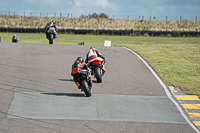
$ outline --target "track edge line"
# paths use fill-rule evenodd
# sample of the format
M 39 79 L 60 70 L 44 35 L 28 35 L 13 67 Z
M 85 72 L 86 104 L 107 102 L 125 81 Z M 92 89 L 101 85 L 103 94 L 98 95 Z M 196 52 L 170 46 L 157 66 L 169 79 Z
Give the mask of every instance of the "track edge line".
M 164 89 L 166 94 L 168 97 L 175 105 L 181 114 L 190 126 L 198 133 L 200 133 L 200 132 L 193 124 L 188 118 L 185 114 L 180 106 L 173 98 L 171 94 L 168 89 L 168 88 L 162 80 L 157 74 L 145 60 L 139 55 L 130 49 L 126 47 L 122 47 L 128 50 L 134 54 L 141 60 L 142 60 L 142 61 L 145 65 L 151 72 L 154 76 L 159 82 Z

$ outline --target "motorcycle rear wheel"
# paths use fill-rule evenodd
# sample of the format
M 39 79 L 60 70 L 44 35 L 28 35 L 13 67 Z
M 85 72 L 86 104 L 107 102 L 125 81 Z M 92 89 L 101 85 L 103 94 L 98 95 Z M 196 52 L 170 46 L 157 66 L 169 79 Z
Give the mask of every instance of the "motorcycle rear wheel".
M 86 97 L 90 97 L 91 96 L 91 92 L 88 85 L 86 80 L 82 80 L 82 82 L 81 83 L 85 93 Z
M 98 67 L 97 66 L 94 70 L 95 76 L 97 80 L 97 83 L 101 83 L 102 82 L 101 69 Z

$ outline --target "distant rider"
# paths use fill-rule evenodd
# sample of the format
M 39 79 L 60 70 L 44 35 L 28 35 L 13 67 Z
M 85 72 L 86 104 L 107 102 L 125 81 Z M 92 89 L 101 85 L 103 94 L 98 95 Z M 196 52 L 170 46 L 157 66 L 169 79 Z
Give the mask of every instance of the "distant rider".
M 102 72 L 104 75 L 105 71 L 105 58 L 102 54 L 95 50 L 97 49 L 93 46 L 91 46 L 89 52 L 87 53 L 85 62 L 88 63 L 90 60 L 90 56 L 96 55 L 97 57 L 101 57 L 103 59 L 103 63 Z M 88 64 L 88 66 L 91 66 L 91 64 Z M 92 74 L 93 76 L 93 73 Z
M 19 39 L 18 39 L 16 34 L 14 34 L 12 38 L 12 42 L 18 43 Z
M 50 21 L 52 22 L 47 23 L 46 27 L 45 28 L 46 34 L 46 38 L 48 38 L 48 32 L 46 31 L 48 31 L 50 27 L 54 27 L 57 33 L 57 30 L 58 32 L 56 25 L 55 26 L 56 22 L 55 20 Z M 55 34 L 55 38 L 58 38 L 56 36 Z
M 80 70 L 85 69 L 89 69 L 86 63 L 85 63 L 83 58 L 82 57 L 78 57 L 77 60 L 75 60 L 74 64 L 72 66 L 72 70 L 71 74 L 73 77 L 73 81 L 74 79 L 75 83 L 79 89 L 81 88 L 80 83 L 79 83 L 77 78 L 79 74 Z

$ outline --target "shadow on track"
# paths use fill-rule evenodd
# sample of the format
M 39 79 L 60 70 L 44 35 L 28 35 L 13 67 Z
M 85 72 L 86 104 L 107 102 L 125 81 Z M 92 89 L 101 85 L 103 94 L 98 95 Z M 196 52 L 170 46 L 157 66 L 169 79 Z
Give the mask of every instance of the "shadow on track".
M 49 95 L 62 96 L 76 97 L 85 97 L 85 94 L 81 93 L 42 93 L 40 94 Z
M 92 80 L 93 83 L 97 83 L 97 80 Z
M 72 79 L 59 79 L 57 80 L 63 81 L 67 81 L 74 82 L 74 80 Z M 97 80 L 92 80 L 93 83 L 97 83 Z
M 72 79 L 59 79 L 57 80 L 64 81 L 69 81 L 74 82 L 74 80 Z

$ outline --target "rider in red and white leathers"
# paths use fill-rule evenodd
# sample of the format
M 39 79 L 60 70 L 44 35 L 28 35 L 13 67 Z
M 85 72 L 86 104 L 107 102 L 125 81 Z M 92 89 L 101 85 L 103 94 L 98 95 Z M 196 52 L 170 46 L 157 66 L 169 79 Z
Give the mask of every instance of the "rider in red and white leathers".
M 93 56 L 100 57 L 103 59 L 103 65 L 102 69 L 103 75 L 105 72 L 105 58 L 102 54 L 95 50 L 97 49 L 93 46 L 91 46 L 89 52 L 87 53 L 85 63 L 86 63 L 90 62 L 92 60 Z M 91 64 L 89 63 L 88 65 L 90 68 Z

